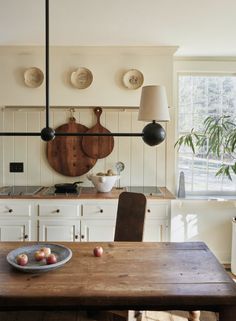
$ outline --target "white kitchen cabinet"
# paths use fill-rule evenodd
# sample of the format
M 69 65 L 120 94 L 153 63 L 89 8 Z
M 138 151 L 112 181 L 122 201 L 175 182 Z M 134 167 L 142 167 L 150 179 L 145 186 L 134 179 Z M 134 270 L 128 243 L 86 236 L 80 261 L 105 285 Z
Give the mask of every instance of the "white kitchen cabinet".
M 38 223 L 39 237 L 39 241 L 55 242 L 60 241 L 76 242 L 80 241 L 80 221 L 78 220 L 61 220 L 41 219 Z
M 163 242 L 168 241 L 169 227 L 169 220 L 167 219 L 148 219 L 150 220 L 146 220 L 144 230 L 144 236 L 143 241 L 148 242 Z
M 116 217 L 118 201 L 110 201 L 106 203 L 105 201 L 99 202 L 95 200 L 82 204 L 82 212 L 81 216 L 84 218 L 95 219 L 106 219 L 104 218 L 111 219 L 115 219 Z
M 92 241 L 90 242 L 97 241 L 113 241 L 114 239 L 115 224 L 115 220 L 105 219 L 106 220 L 100 219 L 86 219 L 81 221 L 81 241 Z
M 7 200 L 9 201 L 1 201 L 0 206 L 0 217 L 30 217 L 31 215 L 31 204 L 30 204 L 25 201 L 24 202 L 20 201 L 13 201 Z
M 148 199 L 147 204 L 147 208 L 145 221 L 144 228 L 144 236 L 143 240 L 151 242 L 151 241 L 155 242 L 155 241 L 159 242 L 168 241 L 169 239 L 169 223 L 170 209 L 170 205 L 168 201 L 162 201 L 154 202 Z
M 64 218 L 66 219 L 72 217 L 76 217 L 80 216 L 80 205 L 76 204 L 68 204 L 68 202 L 65 203 L 61 202 L 57 202 L 53 200 L 51 203 L 47 202 L 42 204 L 39 204 L 39 212 L 38 212 L 40 217 L 45 217 L 56 218 L 54 217 L 60 218 Z
M 34 211 L 34 208 L 30 202 L 26 200 L 14 200 L 4 199 L 0 201 L 0 241 L 31 241 L 33 235 L 33 240 L 35 239 L 34 228 L 32 228 L 34 224 L 32 216 L 32 212 Z
M 114 235 L 116 219 L 117 208 L 118 200 L 107 201 L 101 200 L 103 201 L 90 200 L 82 204 L 81 219 L 81 229 L 82 241 L 114 241 Z
M 30 241 L 31 239 L 31 221 L 27 219 L 23 220 L 23 219 L 19 220 L 0 220 L 0 241 Z
M 50 201 L 43 201 L 39 203 L 38 210 L 38 227 L 39 241 L 55 242 L 58 241 L 68 241 L 72 242 L 75 241 L 77 242 L 81 240 L 79 214 L 80 216 L 80 206 L 77 202 L 59 201 L 52 200 Z
M 70 200 L 42 199 L 16 200 L 4 199 L 0 201 L 0 241 L 17 241 L 21 240 L 54 242 L 73 241 L 77 242 L 84 241 L 113 241 L 115 228 L 118 199 L 108 199 Z M 168 200 L 153 200 L 148 199 L 144 233 L 144 241 L 169 241 L 169 225 L 170 205 Z

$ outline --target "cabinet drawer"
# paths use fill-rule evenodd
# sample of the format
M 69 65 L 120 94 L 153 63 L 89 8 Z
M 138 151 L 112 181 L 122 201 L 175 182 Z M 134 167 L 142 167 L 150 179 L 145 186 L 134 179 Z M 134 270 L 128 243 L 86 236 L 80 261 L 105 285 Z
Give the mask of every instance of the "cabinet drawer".
M 166 204 L 148 204 L 147 202 L 146 215 L 146 219 L 164 218 L 168 218 L 169 214 L 169 205 L 165 203 Z
M 117 209 L 117 204 L 108 204 L 110 205 L 104 204 L 99 204 L 95 205 L 83 205 L 82 208 L 82 216 L 88 218 L 90 217 L 91 218 L 114 218 L 116 217 Z
M 0 204 L 0 216 L 13 216 L 11 217 L 18 216 L 23 216 L 27 217 L 31 216 L 31 205 L 23 204 L 18 204 L 7 203 L 3 204 Z
M 44 205 L 39 205 L 39 216 L 50 217 L 74 217 L 79 216 L 79 207 L 76 205 L 66 205 L 46 204 Z

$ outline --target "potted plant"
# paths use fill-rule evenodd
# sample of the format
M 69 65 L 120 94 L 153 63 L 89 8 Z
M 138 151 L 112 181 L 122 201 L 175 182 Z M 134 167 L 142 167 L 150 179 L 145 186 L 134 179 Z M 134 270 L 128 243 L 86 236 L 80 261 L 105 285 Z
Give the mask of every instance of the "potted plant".
M 231 118 L 231 116 L 225 115 L 223 116 L 210 116 L 205 119 L 203 124 L 203 128 L 202 132 L 198 132 L 193 129 L 188 133 L 180 137 L 175 144 L 175 147 L 187 146 L 190 147 L 194 154 L 199 153 L 203 148 L 206 149 L 206 153 L 212 157 L 219 159 L 222 154 L 224 155 L 222 162 L 219 168 L 216 173 L 216 176 L 225 176 L 231 180 L 232 180 L 232 175 L 236 173 L 236 125 Z

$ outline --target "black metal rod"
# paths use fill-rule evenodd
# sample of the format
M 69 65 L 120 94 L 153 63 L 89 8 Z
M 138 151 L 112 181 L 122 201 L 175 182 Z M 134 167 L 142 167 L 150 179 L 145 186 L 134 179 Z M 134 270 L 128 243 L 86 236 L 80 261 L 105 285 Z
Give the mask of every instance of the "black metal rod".
M 72 133 L 65 133 L 59 132 L 54 134 L 56 135 L 54 136 L 110 136 L 131 137 L 135 137 L 139 136 L 140 137 L 144 135 L 143 133 L 85 133 L 76 133 L 78 132 Z
M 46 108 L 45 113 L 46 111 L 46 127 L 49 127 L 49 111 L 50 107 L 49 102 L 49 0 L 45 0 L 45 88 Z
M 65 133 L 59 132 L 54 134 L 56 135 L 54 136 L 109 136 L 128 137 L 141 137 L 145 134 L 141 133 L 85 133 L 81 133 L 77 132 L 71 133 Z M 39 132 L 2 132 L 4 133 L 0 133 L 0 136 L 41 136 L 41 133 Z
M 2 132 L 1 131 L 0 136 L 41 136 L 41 135 L 40 131 L 39 133 L 35 132 Z
M 46 104 L 45 108 L 46 116 L 46 127 L 49 128 L 50 119 L 48 118 L 50 117 L 49 113 L 50 109 L 49 94 L 49 0 L 45 0 L 45 96 Z M 55 133 L 55 136 L 118 136 L 123 137 L 121 136 L 128 137 L 140 137 L 145 135 L 142 133 L 78 133 L 63 133 L 57 132 L 59 133 Z M 41 132 L 0 132 L 0 136 L 41 136 Z

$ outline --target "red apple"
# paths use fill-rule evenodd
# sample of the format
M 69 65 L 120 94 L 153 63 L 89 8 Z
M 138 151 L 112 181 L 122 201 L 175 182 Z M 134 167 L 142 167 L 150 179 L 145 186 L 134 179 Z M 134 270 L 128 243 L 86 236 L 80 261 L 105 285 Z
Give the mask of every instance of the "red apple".
M 17 264 L 23 266 L 25 266 L 28 262 L 28 256 L 26 254 L 22 253 L 22 254 L 17 255 L 16 260 Z
M 43 252 L 44 252 L 46 258 L 47 257 L 51 254 L 51 249 L 48 247 L 44 247 L 39 250 Z
M 51 253 L 51 255 L 50 253 L 46 259 L 47 264 L 55 264 L 57 262 L 57 258 L 55 254 Z
M 103 248 L 100 246 L 96 246 L 93 251 L 95 257 L 101 257 L 103 253 Z
M 42 251 L 39 250 L 35 252 L 34 255 L 36 261 L 40 261 L 44 259 L 45 257 L 45 253 Z

